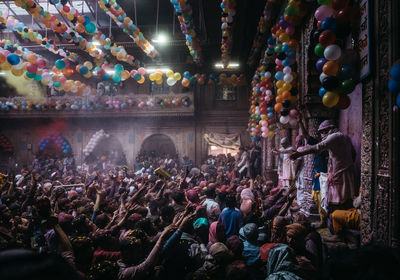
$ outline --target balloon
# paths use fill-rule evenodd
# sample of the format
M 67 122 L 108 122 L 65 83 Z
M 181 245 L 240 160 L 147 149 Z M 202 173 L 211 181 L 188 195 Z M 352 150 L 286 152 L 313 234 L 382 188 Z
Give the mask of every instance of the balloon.
M 334 18 L 330 17 L 329 17 L 324 20 L 323 21 L 321 26 L 323 30 L 335 30 L 337 26 L 336 20 Z
M 319 72 L 322 72 L 323 71 L 323 67 L 328 60 L 327 60 L 324 58 L 320 58 L 316 63 L 316 67 Z
M 349 94 L 353 92 L 354 90 L 356 85 L 352 79 L 350 79 L 342 81 L 340 89 L 341 92 L 345 94 Z
M 353 13 L 351 8 L 350 7 L 346 7 L 338 11 L 338 12 L 335 18 L 336 18 L 337 22 L 342 23 L 340 24 L 345 24 L 349 22 L 353 16 Z
M 400 82 L 400 63 L 396 63 L 398 64 L 393 65 L 390 71 L 391 77 L 392 79 L 398 81 L 396 82 Z
M 179 81 L 181 78 L 181 74 L 177 72 L 175 73 L 174 74 L 173 78 L 177 81 Z
M 83 65 L 79 67 L 79 73 L 83 75 L 86 75 L 89 71 L 89 70 L 85 65 L 84 67 Z
M 86 66 L 90 71 L 93 67 L 93 64 L 89 61 L 87 61 L 82 65 Z
M 137 81 L 141 80 L 142 79 L 142 75 L 139 73 L 135 73 L 133 76 L 133 78 Z
M 48 62 L 44 59 L 41 58 L 37 59 L 36 63 L 38 67 L 38 68 L 42 69 L 46 67 L 47 63 Z
M 96 30 L 96 26 L 91 22 L 90 22 L 86 24 L 85 27 L 87 33 L 94 33 Z
M 290 118 L 289 116 L 281 116 L 280 119 L 280 123 L 285 124 L 287 124 L 289 122 Z
M 314 51 L 315 55 L 317 55 L 319 57 L 324 57 L 324 53 L 325 49 L 323 45 L 319 43 L 315 46 Z
M 170 86 L 176 85 L 174 84 L 177 82 L 173 77 L 169 77 L 168 79 L 167 77 L 167 84 Z
M 37 59 L 37 56 L 33 53 L 29 53 L 26 57 L 27 61 L 31 63 L 36 63 Z
M 186 78 L 183 78 L 181 83 L 183 83 L 181 84 L 185 87 L 188 87 L 190 85 L 190 81 Z
M 328 60 L 336 60 L 340 58 L 341 54 L 342 54 L 341 49 L 338 45 L 330 45 L 326 47 L 323 53 L 325 58 Z
M 11 65 L 16 65 L 20 63 L 20 57 L 18 55 L 11 53 L 7 55 L 7 62 Z
M 336 89 L 339 85 L 339 81 L 337 77 L 333 76 L 328 76 L 324 78 L 322 82 L 322 86 L 327 90 L 330 91 Z
M 139 70 L 137 70 L 140 75 L 144 76 L 146 73 L 146 72 L 145 68 L 141 67 L 139 68 L 137 69 Z
M 276 112 L 280 112 L 282 109 L 283 108 L 282 103 L 278 103 L 274 105 L 274 109 Z
M 29 63 L 27 66 L 27 71 L 31 73 L 36 73 L 37 71 L 37 65 L 32 63 Z
M 323 97 L 327 91 L 325 88 L 322 87 L 320 88 L 318 93 L 321 98 L 323 98 Z
M 391 79 L 388 84 L 389 90 L 394 94 L 396 94 L 400 92 L 400 82 L 397 81 L 393 79 Z
M 335 12 L 333 8 L 329 6 L 325 5 L 323 5 L 319 7 L 314 14 L 315 17 L 318 21 L 322 21 L 328 17 L 331 17 L 334 13 Z
M 115 73 L 112 78 L 115 83 L 117 83 L 121 81 L 121 75 L 117 73 Z
M 318 39 L 319 43 L 325 47 L 332 44 L 336 41 L 336 34 L 330 30 L 325 30 L 320 34 Z
M 297 118 L 298 117 L 298 113 L 296 109 L 291 109 L 293 110 L 290 110 L 289 116 L 292 118 Z
M 342 110 L 346 109 L 350 106 L 351 102 L 351 101 L 348 95 L 341 95 L 337 104 L 336 103 L 336 107 Z
M 327 107 L 330 108 L 336 106 L 339 100 L 339 94 L 335 93 L 337 92 L 328 91 L 324 96 L 322 100 L 323 104 Z
M 339 69 L 339 65 L 334 61 L 327 61 L 323 67 L 323 72 L 327 75 L 333 76 L 336 75 Z
M 339 78 L 343 80 L 352 79 L 355 74 L 354 68 L 352 66 L 348 65 L 343 65 L 338 75 Z
M 118 73 L 121 73 L 124 69 L 124 68 L 121 64 L 117 64 L 114 66 L 114 70 Z
M 61 70 L 65 68 L 66 66 L 66 64 L 64 60 L 60 59 L 58 59 L 57 61 L 56 59 L 55 65 L 57 69 Z
M 173 78 L 174 72 L 172 70 L 168 70 L 167 72 L 166 70 L 166 77 L 169 78 Z

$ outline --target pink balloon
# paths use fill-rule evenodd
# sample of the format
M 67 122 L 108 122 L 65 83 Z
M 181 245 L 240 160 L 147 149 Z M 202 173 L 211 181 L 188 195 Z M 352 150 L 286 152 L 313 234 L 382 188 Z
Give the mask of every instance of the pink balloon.
M 298 115 L 298 113 L 296 109 L 291 109 L 289 114 L 291 118 L 296 118 Z
M 47 64 L 46 60 L 41 58 L 37 59 L 36 63 L 39 68 L 45 68 Z
M 277 57 L 275 61 L 276 65 L 282 65 L 282 61 L 279 59 Z
M 286 28 L 285 32 L 290 35 L 293 35 L 295 31 L 294 27 L 290 26 Z
M 314 15 L 315 17 L 318 21 L 322 21 L 328 17 L 330 17 L 334 14 L 335 10 L 331 7 L 326 5 L 321 5 L 316 11 Z
M 262 92 L 265 92 L 266 90 L 266 88 L 264 86 L 260 88 L 261 93 Z
M 136 71 L 143 76 L 147 73 L 146 72 L 145 68 L 141 67 Z
M 66 78 L 62 76 L 61 78 L 60 76 L 60 80 L 59 80 L 61 84 L 63 84 L 68 80 Z

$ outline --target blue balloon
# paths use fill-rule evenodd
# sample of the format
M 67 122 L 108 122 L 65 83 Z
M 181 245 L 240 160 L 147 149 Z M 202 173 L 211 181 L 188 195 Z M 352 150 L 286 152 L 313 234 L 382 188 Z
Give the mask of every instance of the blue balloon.
M 393 65 L 390 72 L 391 76 L 392 79 L 397 81 L 400 82 L 400 63 Z
M 283 44 L 282 49 L 282 51 L 286 52 L 290 51 L 290 46 L 287 44 Z
M 353 78 L 355 74 L 355 71 L 353 67 L 349 65 L 346 65 L 342 66 L 341 70 L 338 75 L 338 76 L 341 80 L 345 80 Z
M 93 34 L 91 33 L 95 33 L 96 29 L 96 27 L 92 22 L 88 22 L 85 26 L 85 28 L 87 32 L 88 33 Z
M 400 92 L 400 82 L 399 82 L 395 80 L 391 79 L 388 84 L 389 90 L 394 94 L 396 94 Z
M 269 119 L 273 119 L 274 118 L 274 114 L 271 112 L 270 111 L 267 115 L 267 116 Z
M 66 66 L 66 64 L 64 60 L 60 59 L 59 59 L 57 60 L 56 60 L 55 64 L 56 68 L 58 68 L 60 70 L 64 69 Z
M 106 73 L 102 78 L 103 81 L 107 80 L 109 77 L 110 76 Z
M 253 140 L 258 141 L 261 139 L 260 137 L 256 135 L 257 136 L 253 136 Z
M 396 101 L 397 106 L 400 107 L 400 92 L 397 96 Z
M 285 74 L 282 72 L 278 72 L 275 74 L 275 78 L 278 80 L 283 80 Z
M 322 72 L 324 64 L 328 61 L 324 58 L 320 58 L 316 63 L 316 69 L 320 72 Z
M 123 65 L 119 64 L 117 64 L 114 66 L 114 70 L 118 73 L 121 73 L 124 69 Z
M 322 23 L 321 28 L 324 30 L 335 30 L 337 25 L 336 20 L 334 18 L 330 17 L 326 18 Z
M 79 70 L 80 74 L 85 75 L 89 72 L 89 69 L 85 66 L 80 66 Z
M 115 83 L 117 83 L 121 81 L 121 77 L 120 74 L 116 74 L 118 73 L 114 74 L 112 78 Z
M 17 55 L 13 53 L 11 53 L 7 55 L 7 60 L 10 65 L 18 65 L 20 62 L 20 57 Z
M 286 66 L 290 66 L 291 64 L 290 59 L 287 58 L 282 61 L 282 65 L 286 67 Z
M 184 78 L 190 79 L 190 73 L 187 71 L 186 70 L 183 74 Z
M 321 87 L 319 90 L 319 93 L 318 93 L 321 98 L 323 98 L 323 97 L 327 91 L 325 88 Z

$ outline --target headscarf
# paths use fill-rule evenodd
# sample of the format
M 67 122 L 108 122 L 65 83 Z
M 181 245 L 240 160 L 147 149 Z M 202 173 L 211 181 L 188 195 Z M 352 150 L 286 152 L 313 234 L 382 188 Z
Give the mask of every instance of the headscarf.
M 213 244 L 217 242 L 224 242 L 226 239 L 225 229 L 222 223 L 219 223 L 217 220 L 210 225 L 209 232 L 209 242 L 211 242 Z
M 285 244 L 281 244 L 274 247 L 270 250 L 268 259 L 267 268 L 267 275 L 272 277 L 266 279 L 302 279 L 294 274 L 294 273 L 298 272 L 300 268 L 299 268 L 294 250 Z M 275 275 L 275 277 L 272 276 Z
M 227 247 L 230 249 L 235 256 L 241 256 L 243 251 L 243 247 L 244 247 L 242 240 L 236 235 L 232 235 L 234 236 L 229 237 L 226 242 Z
M 289 222 L 288 219 L 282 216 L 276 216 L 273 221 L 273 225 L 271 233 L 271 242 L 282 243 L 286 242 L 286 228 L 285 230 L 286 224 L 287 226 Z
M 249 223 L 240 229 L 239 233 L 239 237 L 243 240 L 243 244 L 244 246 L 242 255 L 246 260 L 247 265 L 251 266 L 252 265 L 256 264 L 257 261 L 260 260 L 260 247 L 254 244 L 257 240 L 258 236 L 258 229 L 257 225 L 253 223 Z
M 193 203 L 197 203 L 196 204 L 200 203 L 200 200 L 198 194 L 195 190 L 190 190 L 188 191 L 187 191 L 186 195 L 188 200 Z
M 254 195 L 252 191 L 250 191 L 252 190 L 248 188 L 241 190 L 241 199 L 246 200 L 246 199 L 248 200 L 252 200 L 253 202 L 254 198 Z
M 193 224 L 193 226 L 195 229 L 204 226 L 208 227 L 209 225 L 209 223 L 207 219 L 205 218 L 198 218 Z
M 300 250 L 305 246 L 301 244 L 304 244 L 304 240 L 306 236 L 308 233 L 308 231 L 306 227 L 302 225 L 297 223 L 292 223 L 294 224 L 287 225 L 286 228 L 286 236 L 291 238 L 290 239 L 290 246 L 297 251 L 299 248 Z
M 244 241 L 254 242 L 257 240 L 258 236 L 258 228 L 256 224 L 254 223 L 249 223 L 242 227 L 239 232 L 239 237 Z
M 209 252 L 217 261 L 218 263 L 218 259 L 229 257 L 229 250 L 226 246 L 226 245 L 220 242 L 215 242 L 210 248 Z

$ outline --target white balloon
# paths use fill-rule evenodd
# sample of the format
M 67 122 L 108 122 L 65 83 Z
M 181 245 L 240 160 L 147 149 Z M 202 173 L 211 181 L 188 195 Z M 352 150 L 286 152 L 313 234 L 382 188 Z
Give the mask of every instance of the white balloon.
M 293 81 L 293 76 L 290 74 L 285 74 L 284 76 L 284 80 L 285 82 L 289 82 L 289 83 Z
M 330 45 L 325 48 L 324 53 L 325 58 L 329 60 L 336 60 L 340 58 L 342 52 L 340 47 L 338 45 L 332 44 L 334 45 Z
M 283 124 L 287 124 L 288 123 L 290 119 L 289 116 L 281 116 L 280 118 L 280 122 Z
M 283 68 L 283 72 L 286 74 L 288 74 L 292 72 L 291 67 L 289 66 L 287 66 Z
M 177 81 L 172 77 L 168 78 L 167 79 L 167 84 L 170 86 L 176 85 L 175 84 Z
M 266 96 L 271 96 L 272 95 L 272 91 L 271 90 L 267 90 L 266 92 Z
M 323 82 L 324 78 L 328 77 L 329 76 L 324 73 L 321 73 L 319 79 L 321 83 Z
M 221 24 L 221 29 L 224 30 L 227 28 L 227 22 L 226 24 L 225 22 Z
M 265 71 L 264 77 L 269 78 L 271 77 L 271 74 L 268 70 L 266 73 Z

